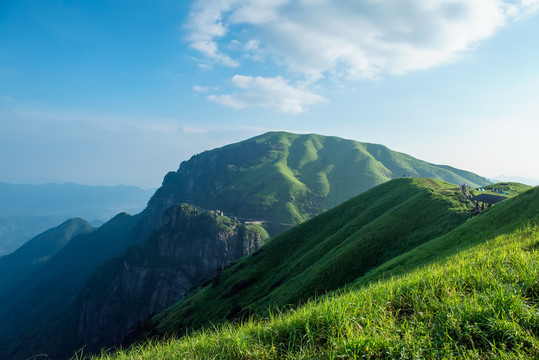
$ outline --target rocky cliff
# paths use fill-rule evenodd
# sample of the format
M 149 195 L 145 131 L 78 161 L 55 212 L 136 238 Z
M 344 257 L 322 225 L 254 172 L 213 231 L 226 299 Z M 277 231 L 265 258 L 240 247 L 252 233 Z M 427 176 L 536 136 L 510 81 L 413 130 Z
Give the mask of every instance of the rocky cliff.
M 155 232 L 144 245 L 130 248 L 124 255 L 108 263 L 95 274 L 80 295 L 80 313 L 77 326 L 77 335 L 90 351 L 120 343 L 132 328 L 152 315 L 166 308 L 185 296 L 191 289 L 200 285 L 203 280 L 214 277 L 219 271 L 235 260 L 258 249 L 269 236 L 259 225 L 246 225 L 225 216 L 219 211 L 205 211 L 186 204 L 171 206 L 163 215 L 161 228 Z

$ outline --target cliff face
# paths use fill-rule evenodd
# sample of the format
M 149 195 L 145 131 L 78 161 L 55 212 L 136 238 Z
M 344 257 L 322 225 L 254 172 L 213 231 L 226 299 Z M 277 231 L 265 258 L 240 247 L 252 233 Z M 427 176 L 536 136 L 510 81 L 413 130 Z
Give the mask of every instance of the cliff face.
M 193 288 L 198 286 L 203 280 L 214 277 L 219 271 L 236 259 L 253 252 L 259 248 L 268 237 L 267 233 L 259 226 L 248 226 L 222 215 L 219 211 L 204 211 L 185 204 L 170 207 L 162 217 L 162 225 L 143 246 L 132 247 L 123 256 L 112 261 L 106 265 L 95 274 L 81 294 L 80 303 L 80 313 L 77 326 L 77 335 L 90 351 L 120 343 L 132 328 L 152 315 L 166 308 L 185 296 Z

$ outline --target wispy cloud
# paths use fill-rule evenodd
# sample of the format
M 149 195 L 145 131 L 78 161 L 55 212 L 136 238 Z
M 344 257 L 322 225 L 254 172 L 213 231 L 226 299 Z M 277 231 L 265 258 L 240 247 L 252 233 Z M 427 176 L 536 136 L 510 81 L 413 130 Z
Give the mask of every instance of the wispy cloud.
M 31 102 L 21 101 L 8 97 L 0 96 L 0 109 L 3 109 L 11 115 L 5 121 L 29 121 L 35 123 L 49 124 L 51 126 L 63 126 L 69 124 L 85 124 L 89 127 L 112 133 L 135 134 L 146 134 L 167 135 L 178 134 L 181 129 L 179 123 L 182 121 L 170 118 L 150 116 L 146 117 L 136 117 L 113 114 L 96 113 L 92 112 L 54 107 L 46 103 L 40 102 Z
M 402 74 L 413 70 L 424 69 L 455 60 L 464 52 L 472 48 L 479 42 L 492 36 L 500 27 L 536 12 L 539 6 L 539 0 L 441 0 L 435 1 L 409 0 L 397 1 L 393 0 L 338 2 L 327 0 L 306 0 L 302 1 L 280 0 L 196 0 L 185 27 L 186 33 L 185 40 L 209 60 L 222 65 L 236 67 L 240 65 L 241 56 L 259 60 L 271 56 L 288 70 L 306 77 L 312 81 L 325 77 L 360 79 L 371 78 L 391 74 Z M 239 54 L 237 59 L 226 53 L 226 45 L 232 42 L 243 44 L 244 54 Z M 226 97 L 218 97 L 223 101 L 237 106 L 241 104 Z
M 190 125 L 182 125 L 181 128 L 182 132 L 188 134 L 204 134 L 208 133 L 208 129 L 202 127 Z
M 221 21 L 222 13 L 228 10 L 233 1 L 226 1 L 213 0 L 209 1 L 199 1 L 195 2 L 188 21 L 185 26 L 187 33 L 184 40 L 188 41 L 191 47 L 199 51 L 209 58 L 217 63 L 230 67 L 239 67 L 239 62 L 230 58 L 229 56 L 219 51 L 217 41 L 214 39 L 224 36 L 228 32 L 227 25 Z
M 209 88 L 204 86 L 195 85 L 194 87 L 193 85 L 193 90 L 196 92 L 205 92 L 209 91 Z
M 239 93 L 218 95 L 209 95 L 207 100 L 237 109 L 242 109 L 250 107 L 272 108 L 285 113 L 296 114 L 306 111 L 309 106 L 318 103 L 327 101 L 327 99 L 321 96 L 306 90 L 290 85 L 286 80 L 279 76 L 271 78 L 261 77 L 255 77 L 240 75 L 235 75 L 231 81 L 234 86 L 243 90 Z

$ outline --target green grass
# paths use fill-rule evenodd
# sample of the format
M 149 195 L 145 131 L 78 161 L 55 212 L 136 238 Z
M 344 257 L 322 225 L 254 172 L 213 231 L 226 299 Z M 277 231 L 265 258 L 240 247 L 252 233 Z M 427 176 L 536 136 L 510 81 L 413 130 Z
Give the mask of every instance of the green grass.
M 468 201 L 464 200 L 457 186 L 431 179 L 401 178 L 381 185 L 285 233 L 268 243 L 256 253 L 239 261 L 221 274 L 209 285 L 193 293 L 155 318 L 153 323 L 158 334 L 175 332 L 188 328 L 197 328 L 210 322 L 215 323 L 244 317 L 251 313 L 266 315 L 269 308 L 305 302 L 310 298 L 340 288 L 394 257 L 447 232 L 466 221 L 471 215 L 472 209 Z
M 210 327 L 179 339 L 153 340 L 127 350 L 101 354 L 93 359 L 343 359 L 369 359 L 392 358 L 421 359 L 526 359 L 539 357 L 539 312 L 537 306 L 539 299 L 539 233 L 536 191 L 529 195 L 535 202 L 531 218 L 524 215 L 507 225 L 508 232 L 502 231 L 496 236 L 467 244 L 465 238 L 456 247 L 465 249 L 402 274 L 330 294 L 296 309 L 273 312 L 264 318 L 249 320 L 241 324 L 228 323 L 215 328 Z M 469 221 L 481 225 L 485 220 L 477 217 Z
M 522 194 L 517 199 L 510 199 L 498 204 L 444 235 L 434 239 L 423 245 L 417 247 L 406 253 L 396 257 L 369 272 L 362 278 L 357 280 L 358 284 L 364 284 L 376 279 L 399 275 L 431 262 L 439 260 L 458 253 L 464 249 L 480 244 L 501 234 L 508 234 L 525 225 L 529 221 L 536 224 L 539 214 L 539 188 L 534 188 Z

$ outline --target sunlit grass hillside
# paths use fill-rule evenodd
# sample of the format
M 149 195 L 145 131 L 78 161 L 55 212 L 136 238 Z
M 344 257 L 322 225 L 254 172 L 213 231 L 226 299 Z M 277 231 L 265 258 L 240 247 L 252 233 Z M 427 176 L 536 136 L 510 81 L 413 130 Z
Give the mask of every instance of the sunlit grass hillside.
M 266 315 L 270 308 L 301 303 L 317 295 L 340 288 L 394 257 L 449 231 L 465 221 L 472 215 L 472 206 L 461 194 L 457 186 L 431 179 L 409 178 L 399 178 L 378 186 L 311 220 L 294 228 L 271 241 L 254 254 L 237 262 L 206 286 L 190 295 L 155 318 L 152 323 L 155 327 L 152 334 L 163 334 L 180 332 L 188 328 L 193 329 L 209 323 L 217 324 L 227 320 L 241 319 L 252 313 Z
M 215 328 L 211 326 L 182 338 L 149 342 L 131 349 L 95 357 L 99 359 L 297 359 L 411 358 L 446 359 L 459 358 L 482 359 L 539 358 L 539 312 L 537 306 L 539 297 L 539 187 L 506 201 L 473 218 L 446 234 L 392 260 L 376 270 L 376 277 L 371 271 L 369 281 L 355 284 L 295 309 L 275 311 L 262 318 L 253 318 L 240 324 L 227 324 Z

